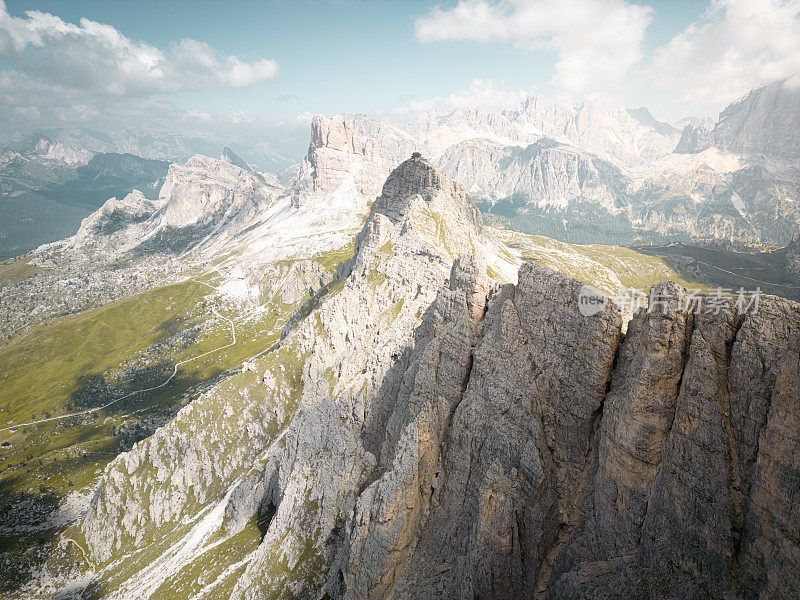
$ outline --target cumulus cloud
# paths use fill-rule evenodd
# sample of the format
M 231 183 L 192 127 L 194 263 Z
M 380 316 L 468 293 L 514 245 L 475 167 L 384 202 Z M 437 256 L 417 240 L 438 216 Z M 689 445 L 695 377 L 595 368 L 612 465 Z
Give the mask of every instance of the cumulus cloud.
M 713 0 L 700 22 L 692 24 L 662 47 L 655 51 L 652 65 L 648 73 L 651 84 L 673 91 L 680 102 L 697 107 L 719 107 L 744 94 L 750 89 L 762 83 L 785 79 L 797 81 L 800 77 L 800 0 Z
M 521 48 L 554 52 L 557 56 L 552 82 L 556 86 L 573 94 L 603 89 L 624 77 L 642 57 L 641 46 L 645 31 L 652 18 L 652 9 L 622 0 L 460 0 L 453 9 L 436 8 L 415 22 L 416 38 L 423 42 L 470 40 L 480 42 L 513 42 Z
M 25 76 L 29 87 L 44 81 L 53 91 L 78 92 L 112 96 L 141 96 L 185 90 L 218 87 L 243 87 L 274 78 L 278 69 L 277 63 L 269 58 L 247 62 L 235 56 L 224 56 L 206 43 L 190 39 L 181 40 L 164 51 L 151 45 L 129 39 L 114 27 L 83 18 L 78 24 L 69 23 L 54 15 L 37 11 L 27 11 L 24 18 L 9 15 L 4 2 L 0 0 L 0 57 L 8 61 L 17 73 Z
M 298 124 L 307 125 L 311 123 L 315 114 L 309 111 L 308 111 L 304 111 L 296 116 L 295 121 Z
M 403 115 L 419 113 L 442 109 L 454 110 L 471 107 L 478 107 L 487 111 L 500 110 L 514 106 L 532 94 L 534 90 L 510 90 L 490 79 L 483 79 L 475 78 L 470 81 L 470 85 L 466 89 L 457 90 L 446 96 L 438 96 L 419 100 L 415 99 L 390 111 L 395 115 Z

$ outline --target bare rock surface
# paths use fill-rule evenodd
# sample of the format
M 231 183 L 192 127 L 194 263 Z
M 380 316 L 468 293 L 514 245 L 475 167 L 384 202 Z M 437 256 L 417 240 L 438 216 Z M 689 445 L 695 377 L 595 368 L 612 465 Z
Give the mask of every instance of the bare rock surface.
M 583 283 L 530 262 L 521 265 L 516 284 L 492 285 L 485 259 L 491 241 L 465 190 L 417 155 L 392 170 L 355 241 L 353 257 L 340 263 L 332 280 L 312 267 L 295 270 L 284 294 L 299 303 L 306 285 L 314 288 L 284 328 L 279 346 L 251 361 L 249 370 L 227 378 L 181 410 L 173 420 L 109 464 L 84 517 L 70 532 L 92 566 L 88 590 L 101 598 L 154 598 L 186 582 L 196 571 L 217 569 L 214 581 L 193 587 L 185 597 L 378 599 L 545 598 L 787 600 L 800 595 L 799 481 L 800 304 L 763 296 L 755 313 L 731 299 L 696 314 L 687 303 L 687 291 L 671 282 L 652 288 L 650 309 L 637 312 L 623 337 L 621 311 L 608 299 L 590 316 L 578 310 Z M 257 524 L 258 534 L 236 559 L 227 557 Z

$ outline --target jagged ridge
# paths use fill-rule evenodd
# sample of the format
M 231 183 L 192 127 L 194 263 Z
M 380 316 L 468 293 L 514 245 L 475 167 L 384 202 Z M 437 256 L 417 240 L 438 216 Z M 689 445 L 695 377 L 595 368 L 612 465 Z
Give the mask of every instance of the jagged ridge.
M 255 362 L 254 370 L 191 403 L 168 425 L 111 464 L 80 527 L 90 556 L 126 598 L 138 598 L 171 581 L 185 561 L 199 560 L 203 540 L 242 532 L 251 518 L 263 523 L 263 536 L 230 586 L 230 597 L 432 598 L 605 597 L 702 597 L 702 593 L 791 598 L 798 592 L 798 573 L 783 567 L 798 562 L 797 516 L 791 483 L 799 472 L 790 450 L 796 445 L 800 411 L 797 399 L 800 306 L 768 297 L 754 316 L 735 310 L 691 318 L 676 299 L 662 313 L 638 312 L 623 341 L 620 311 L 609 301 L 597 315 L 583 316 L 576 308 L 582 283 L 530 263 L 521 267 L 517 284 L 490 287 L 481 255 L 488 241 L 462 188 L 417 157 L 394 170 L 356 241 L 355 256 L 338 269 L 338 280 L 319 291 L 305 316 L 285 333 L 279 349 Z M 135 547 L 150 553 L 148 570 L 125 576 L 126 553 Z M 684 290 L 668 283 L 653 293 L 680 297 Z

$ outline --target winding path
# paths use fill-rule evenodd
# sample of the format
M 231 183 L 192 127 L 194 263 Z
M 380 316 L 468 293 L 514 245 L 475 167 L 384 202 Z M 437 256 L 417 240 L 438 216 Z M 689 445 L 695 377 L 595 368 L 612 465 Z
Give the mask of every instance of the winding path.
M 213 307 L 212 312 L 215 316 L 228 321 L 231 329 L 232 341 L 229 343 L 191 358 L 175 363 L 172 374 L 161 384 L 148 388 L 138 390 L 129 393 L 102 406 L 62 415 L 38 420 L 30 422 L 5 426 L 0 429 L 2 431 L 35 425 L 46 422 L 59 420 L 91 413 L 96 411 L 103 410 L 121 401 L 141 393 L 152 391 L 165 387 L 176 377 L 179 366 L 232 346 L 237 343 L 236 333 L 233 321 L 229 318 L 222 315 Z M 207 283 L 198 281 L 198 282 L 208 286 L 214 288 Z
M 781 287 L 793 289 L 800 289 L 800 286 L 788 285 L 787 284 L 773 283 L 763 281 L 737 273 L 728 270 L 712 264 L 697 260 L 696 262 L 700 264 L 708 266 L 719 270 L 726 273 L 758 283 L 764 284 L 764 285 Z

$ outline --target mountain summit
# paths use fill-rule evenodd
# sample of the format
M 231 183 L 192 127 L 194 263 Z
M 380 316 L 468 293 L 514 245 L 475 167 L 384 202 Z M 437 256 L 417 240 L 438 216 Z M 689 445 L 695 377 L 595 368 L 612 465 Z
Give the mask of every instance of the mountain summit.
M 798 572 L 784 567 L 800 557 L 792 495 L 799 470 L 792 454 L 800 424 L 798 345 L 800 305 L 773 297 L 763 298 L 756 314 L 727 298 L 718 312 L 693 313 L 684 286 L 661 282 L 650 293 L 664 304 L 654 311 L 638 310 L 623 336 L 623 311 L 608 298 L 593 315 L 579 311 L 584 282 L 518 257 L 524 253 L 607 282 L 615 273 L 593 261 L 598 245 L 581 254 L 564 243 L 533 247 L 527 237 L 486 227 L 463 188 L 418 154 L 391 170 L 352 246 L 320 253 L 329 223 L 306 220 L 342 188 L 297 207 L 233 164 L 199 157 L 171 170 L 157 208 L 134 193 L 101 212 L 111 226 L 118 217 L 134 221 L 135 242 L 201 225 L 202 249 L 218 247 L 196 285 L 209 288 L 197 311 L 232 287 L 250 295 L 246 272 L 273 275 L 259 281 L 270 295 L 243 317 L 213 315 L 231 326 L 231 354 L 260 339 L 266 321 L 246 330 L 249 319 L 268 318 L 269 344 L 251 353 L 239 372 L 222 369 L 159 428 L 112 459 L 99 476 L 88 507 L 46 554 L 46 562 L 17 597 L 28 598 L 56 585 L 129 600 L 171 597 L 254 599 L 299 597 L 343 600 L 651 598 L 796 598 L 800 592 Z M 237 250 L 236 242 L 272 224 L 274 234 L 261 240 L 263 251 L 292 247 L 270 264 L 247 263 L 257 248 L 253 239 Z M 635 251 L 625 251 L 625 271 L 646 272 L 635 262 Z M 213 365 L 229 357 L 209 349 L 198 355 Z M 302 228 L 310 241 L 303 260 L 297 236 Z M 222 269 L 236 274 L 214 286 Z

